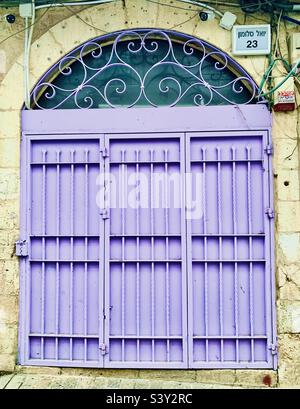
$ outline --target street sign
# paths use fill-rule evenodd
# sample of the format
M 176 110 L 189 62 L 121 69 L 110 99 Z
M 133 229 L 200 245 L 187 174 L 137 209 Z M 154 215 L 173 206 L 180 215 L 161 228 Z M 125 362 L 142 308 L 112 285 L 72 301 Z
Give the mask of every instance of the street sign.
M 271 49 L 271 32 L 270 25 L 266 24 L 267 25 L 237 25 L 233 26 L 232 33 L 232 53 L 235 55 L 265 55 L 270 53 Z

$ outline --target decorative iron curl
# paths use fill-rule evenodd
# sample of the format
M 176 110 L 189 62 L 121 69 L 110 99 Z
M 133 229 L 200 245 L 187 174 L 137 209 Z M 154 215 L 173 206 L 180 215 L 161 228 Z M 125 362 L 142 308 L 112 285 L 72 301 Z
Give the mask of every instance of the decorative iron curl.
M 164 105 L 163 101 L 168 99 L 168 106 L 175 106 L 187 100 L 189 105 L 201 106 L 217 103 L 236 104 L 241 102 L 241 95 L 245 95 L 242 104 L 248 104 L 254 101 L 257 95 L 257 87 L 254 81 L 245 74 L 223 83 L 212 80 L 211 69 L 219 74 L 229 69 L 230 59 L 225 53 L 215 49 L 205 42 L 192 37 L 155 29 L 141 29 L 117 32 L 112 35 L 100 37 L 84 44 L 64 57 L 41 79 L 32 92 L 31 101 L 34 109 L 56 109 L 68 106 L 80 109 L 88 109 L 106 106 L 112 108 L 124 106 L 123 102 L 130 91 L 130 81 L 134 77 L 136 93 L 125 106 L 130 107 L 145 103 L 155 107 Z M 140 56 L 143 58 L 147 56 L 157 56 L 156 62 L 152 62 L 145 73 L 134 61 L 134 57 L 129 63 L 130 57 Z M 46 78 L 68 77 L 74 81 L 66 81 L 71 87 L 61 86 L 66 82 L 46 79 Z M 206 66 L 210 67 L 210 79 L 205 75 Z M 103 53 L 106 46 L 109 53 Z M 110 68 L 112 75 L 107 75 Z M 74 71 L 76 63 L 76 78 Z M 185 59 L 190 60 L 186 64 Z M 159 103 L 160 96 L 163 97 Z M 80 75 L 78 79 L 78 70 Z

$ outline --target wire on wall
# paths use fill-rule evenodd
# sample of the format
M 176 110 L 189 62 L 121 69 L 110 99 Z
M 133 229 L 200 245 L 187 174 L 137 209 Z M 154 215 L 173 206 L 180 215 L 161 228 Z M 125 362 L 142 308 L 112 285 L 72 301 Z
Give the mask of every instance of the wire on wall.
M 23 28 L 12 34 L 0 41 L 0 45 L 1 45 L 11 38 L 12 38 L 21 33 L 25 31 L 26 29 L 26 27 Z M 38 21 L 42 20 L 43 17 L 47 14 L 51 7 L 48 5 L 47 9 L 38 17 L 36 18 L 34 23 L 29 24 L 29 29 L 32 26 L 36 25 L 38 22 Z
M 30 53 L 32 40 L 33 32 L 35 21 L 35 0 L 32 0 L 32 11 L 31 24 L 29 27 L 29 19 L 27 16 L 25 19 L 25 27 L 24 54 L 24 65 L 23 69 L 24 71 L 23 73 L 24 79 L 25 105 L 28 110 L 30 107 L 30 74 L 29 76 L 30 68 Z

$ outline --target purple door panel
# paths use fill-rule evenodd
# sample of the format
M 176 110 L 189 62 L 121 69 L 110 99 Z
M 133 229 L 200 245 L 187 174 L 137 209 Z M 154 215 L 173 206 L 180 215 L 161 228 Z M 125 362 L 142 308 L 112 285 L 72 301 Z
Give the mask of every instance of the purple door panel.
M 189 301 L 189 355 L 191 367 L 269 367 L 273 363 L 272 348 L 272 325 L 270 309 L 270 250 L 269 233 L 270 223 L 269 214 L 266 210 L 269 206 L 268 176 L 268 157 L 265 151 L 267 140 L 267 133 L 243 133 L 206 134 L 192 133 L 187 135 L 188 154 L 187 165 L 192 173 L 202 175 L 202 195 L 203 213 L 200 218 L 189 221 L 188 232 L 188 245 L 190 256 L 188 263 Z
M 70 118 L 63 123 L 61 132 L 50 130 L 41 133 L 45 113 L 40 113 L 41 123 L 36 120 L 36 112 L 32 114 L 32 128 L 37 130 L 29 133 L 31 114 L 26 115 L 27 133 L 22 138 L 22 208 L 21 237 L 17 249 L 21 264 L 20 363 L 25 365 L 124 368 L 275 368 L 277 361 L 273 279 L 273 224 L 270 143 L 268 129 L 254 125 L 247 132 L 241 115 L 237 116 L 234 107 L 228 108 L 235 130 L 211 131 L 212 106 L 207 119 L 203 118 L 203 131 L 197 131 L 194 114 L 188 122 L 188 110 L 183 108 L 182 127 L 174 131 L 174 110 L 165 111 L 164 122 L 157 111 L 138 110 L 135 121 L 113 133 L 97 133 L 97 117 L 91 123 L 90 130 L 82 133 L 71 130 Z M 122 110 L 117 115 L 125 121 L 128 110 Z M 82 129 L 87 128 L 84 115 L 81 111 Z M 104 130 L 110 125 L 102 118 Z M 141 129 L 143 119 L 148 131 Z M 169 122 L 171 131 L 164 129 Z
M 31 364 L 74 366 L 101 366 L 103 359 L 100 347 L 103 342 L 103 317 L 102 313 L 103 297 L 103 258 L 101 249 L 103 248 L 103 221 L 99 216 L 99 211 L 95 200 L 97 192 L 96 179 L 103 165 L 100 156 L 100 141 L 84 135 L 79 139 L 64 137 L 59 140 L 46 138 L 28 140 L 27 148 L 28 154 L 28 180 L 27 191 L 28 211 L 27 226 L 29 246 L 28 262 L 26 270 L 28 294 L 28 309 L 29 319 L 27 325 L 28 342 L 25 349 L 25 360 Z
M 187 311 L 185 229 L 184 211 L 173 204 L 170 179 L 180 178 L 184 171 L 183 134 L 164 135 L 160 134 L 138 135 L 107 135 L 107 144 L 109 148 L 109 158 L 107 162 L 111 174 L 116 183 L 117 192 L 126 185 L 133 185 L 133 191 L 120 193 L 119 197 L 123 198 L 131 196 L 133 203 L 120 202 L 116 208 L 111 208 L 105 232 L 107 240 L 106 255 L 106 310 L 109 311 L 110 319 L 106 324 L 106 342 L 109 352 L 105 358 L 105 367 L 174 367 L 178 368 L 187 367 Z M 156 189 L 159 176 L 161 180 L 160 190 Z M 182 201 L 183 189 L 177 193 Z

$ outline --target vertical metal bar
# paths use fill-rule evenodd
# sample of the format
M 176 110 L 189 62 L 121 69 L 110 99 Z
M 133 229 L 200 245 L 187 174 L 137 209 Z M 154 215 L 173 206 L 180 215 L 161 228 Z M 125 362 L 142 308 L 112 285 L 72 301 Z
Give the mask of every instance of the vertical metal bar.
M 205 343 L 205 350 L 206 362 L 208 362 L 208 305 L 208 287 L 207 254 L 207 237 L 206 214 L 206 148 L 201 148 L 202 153 L 202 157 L 203 163 L 202 162 L 203 186 L 203 222 L 204 244 L 204 269 L 205 269 L 204 273 L 205 277 L 204 276 L 205 285 L 204 283 L 205 289 L 205 332 L 206 338 Z
M 155 225 L 154 220 L 154 202 L 153 204 L 154 188 L 153 182 L 154 174 L 154 163 L 153 165 L 154 158 L 154 154 L 153 150 L 150 150 L 150 208 L 150 223 L 151 245 L 151 324 L 152 346 L 152 362 L 154 362 L 155 354 L 155 344 L 154 340 L 155 330 L 155 309 L 154 305 L 155 301 L 154 290 L 154 261 L 153 263 L 154 257 L 154 237 L 153 237 Z
M 219 309 L 219 320 L 221 340 L 220 339 L 221 345 L 221 361 L 224 362 L 224 352 L 223 331 L 223 267 L 222 258 L 223 260 L 222 251 L 222 219 L 221 190 L 221 152 L 219 146 L 217 149 L 217 180 L 218 202 L 218 223 L 219 245 L 219 300 L 220 304 Z
M 60 279 L 59 266 L 60 266 L 59 262 L 60 258 L 60 241 L 59 237 L 60 233 L 60 154 L 60 150 L 56 150 L 56 159 L 57 163 L 56 168 L 56 235 L 57 233 L 56 242 L 56 320 L 55 331 L 57 335 L 59 334 L 59 299 Z M 55 341 L 56 345 L 55 349 L 56 351 L 56 360 L 58 360 L 58 338 L 57 336 Z
M 235 325 L 236 347 L 236 362 L 239 362 L 239 342 L 238 337 L 239 333 L 238 312 L 238 278 L 237 261 L 236 263 L 237 257 L 237 231 L 236 208 L 236 200 L 237 202 L 236 193 L 236 147 L 231 147 L 232 155 L 232 191 L 233 223 L 234 245 L 234 288 L 235 310 Z
M 249 245 L 249 269 L 250 267 L 249 276 L 249 284 L 250 312 L 249 310 L 250 316 L 250 323 L 251 345 L 251 361 L 254 362 L 254 342 L 253 337 L 254 333 L 253 328 L 253 265 L 252 261 L 253 257 L 253 253 L 252 230 L 252 208 L 251 185 L 251 149 L 248 145 L 246 148 L 247 154 L 247 190 L 248 202 L 247 200 L 248 208 L 248 223 Z
M 140 211 L 139 200 L 137 197 L 136 218 L 136 230 L 137 238 L 136 236 L 137 255 L 136 278 L 136 311 L 137 309 L 136 316 L 136 331 L 138 338 L 140 335 L 140 266 L 139 262 L 140 258 L 140 241 L 139 237 L 140 233 Z M 137 188 L 139 183 L 140 183 L 139 178 L 139 150 L 136 150 L 136 179 L 137 183 L 136 188 Z M 137 361 L 140 362 L 140 342 L 137 338 Z M 137 192 L 139 192 L 139 196 L 141 194 L 140 189 L 137 189 Z
M 20 324 L 19 329 L 19 340 L 20 364 L 23 364 L 30 359 L 30 340 L 28 336 L 31 326 L 32 321 L 31 308 L 32 301 L 31 298 L 32 277 L 31 264 L 28 260 L 30 260 L 32 255 L 32 245 L 30 237 L 33 233 L 32 216 L 32 180 L 33 176 L 31 164 L 32 156 L 32 147 L 31 142 L 26 135 L 22 132 L 21 141 L 21 163 L 20 186 L 21 190 L 20 205 L 21 214 L 20 223 L 20 237 L 27 239 L 30 244 L 29 247 L 29 258 L 22 257 L 20 261 L 20 298 L 19 303 L 20 313 L 19 320 Z
M 277 345 L 276 326 L 276 290 L 275 267 L 275 257 L 274 250 L 275 246 L 274 241 L 274 218 L 267 220 L 267 215 L 264 216 L 264 227 L 266 235 L 264 242 L 264 248 L 266 260 L 265 266 L 266 270 L 266 277 L 271 286 L 271 292 L 267 287 L 265 282 L 266 312 L 266 326 L 265 328 L 267 332 L 268 338 L 273 345 Z M 273 200 L 274 185 L 273 187 L 272 159 L 272 155 L 268 155 L 265 151 L 264 155 L 263 170 L 264 202 L 272 209 L 274 205 Z M 277 369 L 278 361 L 278 354 L 271 354 L 269 350 L 268 358 L 270 363 L 272 363 L 273 369 Z M 265 146 L 272 143 L 270 128 L 269 131 L 263 133 L 263 146 Z
M 88 324 L 88 319 L 87 315 L 88 307 L 87 305 L 88 301 L 88 288 L 87 281 L 88 283 L 87 274 L 88 246 L 88 207 L 89 185 L 89 173 L 88 175 L 89 170 L 88 166 L 89 154 L 89 150 L 85 148 L 85 199 L 84 197 L 85 218 L 84 222 L 85 242 L 84 247 L 85 251 L 84 276 L 84 332 L 85 336 L 84 343 L 84 360 L 87 361 L 87 344 Z
M 165 163 L 164 170 L 164 187 L 165 201 L 164 206 L 165 204 L 165 220 L 166 248 L 165 257 L 167 261 L 166 264 L 166 275 L 165 280 L 166 280 L 165 284 L 166 288 L 166 325 L 167 345 L 167 361 L 170 362 L 170 342 L 169 338 L 170 334 L 170 301 L 169 296 L 170 298 L 169 279 L 169 263 L 168 261 L 170 256 L 169 251 L 169 236 L 168 238 L 169 230 L 169 201 L 168 178 L 168 149 L 164 149 L 164 159 Z
M 125 193 L 126 175 L 125 154 L 125 150 L 121 150 L 121 160 L 122 164 L 121 165 L 121 218 L 122 250 L 122 254 L 121 258 L 122 262 L 121 295 L 122 327 L 122 363 L 125 359 L 125 339 L 124 341 L 125 333 L 125 262 L 124 264 L 125 256 L 125 237 L 126 230 L 125 225 L 126 221 L 125 216 Z
M 74 159 L 75 151 L 71 150 L 70 154 L 71 164 L 71 183 L 70 202 L 71 206 L 70 207 L 70 234 L 71 236 L 70 241 L 70 245 L 71 249 L 70 254 L 71 259 L 70 266 L 70 313 L 69 317 L 70 323 L 70 335 L 73 335 L 73 290 L 74 270 L 74 265 L 72 261 L 74 260 L 74 244 L 73 240 L 74 230 L 74 199 L 75 201 L 74 194 Z M 70 360 L 73 361 L 73 340 L 71 336 L 70 341 Z
M 194 347 L 197 342 L 194 337 L 196 333 L 194 326 L 194 318 L 196 314 L 194 302 L 194 280 L 193 243 L 192 230 L 193 232 L 193 222 L 192 217 L 187 218 L 187 213 L 185 210 L 181 217 L 183 219 L 182 224 L 185 229 L 185 235 L 183 228 L 181 232 L 181 251 L 183 263 L 183 268 L 185 268 L 186 284 L 186 308 L 181 309 L 183 313 L 187 318 L 186 330 L 187 340 L 182 345 L 186 344 L 187 358 L 187 364 L 190 369 L 195 366 L 195 349 Z M 180 146 L 181 146 L 184 154 L 181 157 L 180 171 L 185 171 L 186 175 L 190 175 L 190 180 L 186 180 L 185 186 L 184 199 L 190 210 L 191 206 L 191 197 L 190 190 L 195 174 L 195 170 L 193 165 L 191 156 L 194 145 L 192 137 L 189 133 L 185 133 L 181 138 Z M 202 179 L 199 187 L 201 190 L 201 212 L 203 209 L 202 201 L 203 199 L 203 188 Z M 200 318 L 204 323 L 204 317 L 200 317 Z M 199 160 L 203 159 L 199 156 Z
M 42 154 L 42 164 L 43 162 L 42 171 L 42 236 L 43 234 L 42 241 L 42 289 L 41 306 L 42 310 L 41 319 L 41 333 L 44 334 L 45 332 L 45 268 L 46 250 L 45 246 L 46 224 L 46 167 L 45 162 L 46 164 L 47 151 L 43 149 Z M 41 342 L 41 359 L 44 360 L 44 338 L 42 335 Z
M 189 322 L 192 322 L 192 308 L 189 313 L 188 304 L 188 291 L 189 291 L 187 283 L 190 277 L 189 274 L 189 268 L 187 264 L 187 254 L 192 255 L 191 241 L 189 239 L 188 234 L 192 231 L 190 230 L 191 224 L 191 220 L 188 220 L 186 209 L 187 204 L 188 192 L 187 188 L 188 184 L 186 180 L 186 172 L 189 167 L 190 169 L 190 137 L 186 134 L 181 134 L 179 137 L 179 154 L 180 162 L 179 166 L 180 178 L 180 199 L 181 203 L 180 216 L 180 238 L 181 260 L 181 294 L 183 302 L 182 303 L 181 313 L 182 325 L 181 331 L 183 338 L 181 342 L 183 354 L 183 365 L 189 366 L 190 352 L 193 352 L 189 349 L 188 336 L 188 328 Z M 191 277 L 193 276 L 191 270 Z M 193 337 L 192 339 L 191 345 L 193 342 Z
M 110 250 L 111 246 L 110 239 L 110 221 L 108 218 L 105 222 L 100 216 L 98 220 L 99 254 L 99 270 L 101 273 L 99 277 L 98 284 L 99 293 L 98 294 L 99 299 L 98 303 L 99 313 L 98 325 L 99 343 L 98 345 L 99 349 L 98 361 L 104 366 L 109 363 L 111 357 L 107 354 L 102 356 L 101 349 L 101 344 L 104 344 L 110 347 L 110 330 L 111 308 L 111 286 L 110 263 Z M 103 156 L 99 154 L 99 174 L 105 175 L 104 185 L 105 189 L 102 189 L 102 200 L 106 207 L 108 202 L 108 212 L 110 209 L 110 189 L 107 185 L 109 182 L 106 177 L 110 171 L 109 157 L 103 158 Z M 107 148 L 110 142 L 109 136 L 105 135 L 101 135 L 99 139 L 99 146 L 100 150 Z M 104 315 L 107 319 L 103 320 L 102 310 Z

